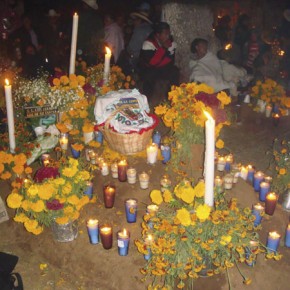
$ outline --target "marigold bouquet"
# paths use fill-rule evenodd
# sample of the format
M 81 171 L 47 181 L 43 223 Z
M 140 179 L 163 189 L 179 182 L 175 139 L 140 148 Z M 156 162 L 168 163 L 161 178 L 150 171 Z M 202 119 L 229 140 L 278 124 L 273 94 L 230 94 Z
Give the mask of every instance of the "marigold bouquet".
M 23 224 L 26 230 L 36 235 L 40 234 L 43 230 L 43 226 L 50 226 L 53 221 L 59 224 L 64 224 L 78 219 L 82 207 L 89 202 L 88 196 L 83 194 L 87 185 L 87 181 L 91 179 L 90 173 L 84 169 L 77 159 L 70 158 L 59 165 L 58 170 L 58 177 L 45 179 L 40 184 L 29 179 L 22 180 L 14 184 L 14 188 L 7 198 L 7 205 L 11 208 L 16 209 L 14 220 Z
M 258 227 L 254 228 L 254 218 L 249 207 L 242 209 L 238 207 L 237 200 L 233 198 L 228 202 L 223 195 L 216 196 L 214 211 L 203 202 L 205 186 L 202 180 L 194 187 L 187 181 L 182 181 L 172 191 L 166 190 L 163 193 L 159 190 L 153 190 L 150 195 L 152 202 L 160 207 L 157 211 L 145 214 L 142 226 L 142 239 L 137 239 L 135 243 L 139 252 L 150 257 L 145 267 L 140 270 L 146 277 L 153 276 L 153 281 L 147 289 L 184 289 L 188 279 L 196 279 L 201 275 L 210 276 L 220 273 L 240 263 L 252 263 L 256 258 L 257 254 L 266 251 L 265 246 L 260 243 L 257 231 Z M 267 258 L 281 259 L 281 255 L 270 253 Z M 242 275 L 245 284 L 250 284 L 250 279 Z

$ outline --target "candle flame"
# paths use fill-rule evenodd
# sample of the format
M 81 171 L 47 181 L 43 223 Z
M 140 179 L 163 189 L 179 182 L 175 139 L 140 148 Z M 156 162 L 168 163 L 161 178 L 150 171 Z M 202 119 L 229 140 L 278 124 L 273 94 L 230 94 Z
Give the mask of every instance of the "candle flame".
M 7 79 L 5 79 L 5 83 L 8 87 L 9 85 L 9 80 Z
M 207 118 L 208 120 L 213 121 L 214 121 L 214 120 L 210 114 L 206 111 L 203 111 L 203 112 Z
M 105 47 L 106 53 L 107 54 L 111 55 L 111 51 L 109 47 Z
M 225 45 L 225 50 L 228 50 L 232 48 L 232 47 L 231 43 L 229 43 Z
M 76 11 L 74 14 L 74 16 L 77 16 L 78 15 Z
M 123 229 L 123 235 L 127 235 L 127 230 L 125 229 Z

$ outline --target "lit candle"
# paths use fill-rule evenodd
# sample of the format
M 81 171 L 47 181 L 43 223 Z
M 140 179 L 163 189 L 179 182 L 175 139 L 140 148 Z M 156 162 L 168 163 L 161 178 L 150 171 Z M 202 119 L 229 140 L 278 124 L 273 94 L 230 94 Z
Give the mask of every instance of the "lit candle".
M 151 164 L 155 164 L 157 161 L 158 149 L 158 145 L 154 143 L 153 143 L 147 146 L 147 148 L 146 153 L 147 151 L 147 163 L 153 165 Z
M 87 181 L 86 186 L 87 184 L 87 187 L 84 192 L 84 194 L 88 196 L 90 200 L 91 198 L 92 200 L 93 192 L 93 183 L 91 181 Z
M 272 121 L 273 119 L 273 124 L 274 126 L 278 126 L 278 125 L 280 121 L 280 115 L 278 113 L 274 113 L 276 114 L 273 114 Z
M 158 145 L 159 148 L 161 144 L 161 135 L 159 131 L 155 131 L 152 137 L 152 143 L 154 143 Z
M 270 252 L 276 252 L 279 246 L 281 235 L 280 235 L 276 232 L 269 232 L 268 238 L 267 240 L 267 244 L 266 246 Z
M 256 203 L 258 204 L 253 205 L 252 212 L 253 215 L 255 215 L 254 226 L 258 226 L 261 223 L 264 212 L 264 208 L 265 209 L 260 203 Z
M 205 187 L 205 195 L 204 200 L 205 204 L 206 204 L 211 207 L 214 205 L 214 167 L 215 145 L 215 121 L 210 115 L 208 112 L 204 112 L 208 119 L 205 123 L 206 137 L 206 144 L 204 169 Z
M 265 202 L 267 193 L 269 192 L 270 188 L 270 184 L 267 182 L 264 181 L 260 183 L 260 187 L 259 200 L 263 202 Z
M 85 156 L 87 161 L 90 161 L 90 155 L 93 150 L 88 148 L 86 148 L 85 151 Z
M 272 182 L 273 178 L 270 176 L 265 176 L 264 181 L 269 183 L 270 185 Z
M 130 199 L 125 200 L 125 207 L 127 222 L 130 223 L 134 223 L 136 222 L 137 214 L 137 200 L 135 199 L 130 198 Z
M 160 182 L 161 190 L 162 194 L 165 190 L 169 190 L 170 188 L 172 183 L 167 174 L 166 174 L 162 176 Z
M 50 155 L 48 154 L 42 154 L 41 156 L 41 160 L 44 167 L 45 165 L 45 167 L 49 165 L 50 161 Z
M 234 155 L 230 154 L 226 156 L 225 159 L 225 166 L 224 170 L 229 171 L 231 170 L 231 165 L 233 162 L 233 156 Z
M 103 192 L 104 204 L 106 208 L 112 208 L 114 205 L 116 191 L 116 187 L 114 185 L 110 184 L 105 184 L 103 188 Z
M 286 247 L 290 247 L 290 223 L 289 223 L 286 229 L 285 240 L 285 245 Z
M 278 196 L 273 192 L 271 192 L 266 195 L 265 206 L 265 213 L 269 215 L 273 215 L 275 210 L 278 198 Z
M 224 191 L 223 184 L 223 180 L 220 176 L 216 176 L 215 179 L 214 183 L 215 185 L 215 189 L 218 194 L 223 193 Z
M 89 152 L 90 163 L 94 165 L 96 164 L 96 162 L 97 154 L 92 150 L 90 151 Z
M 110 48 L 106 47 L 106 49 L 105 47 L 106 51 L 104 65 L 104 73 L 103 77 L 105 85 L 107 83 L 109 79 L 110 69 L 110 64 L 111 56 L 112 56 Z
M 257 250 L 259 243 L 258 241 L 252 241 L 254 240 L 250 241 L 250 244 L 247 248 L 246 246 L 245 252 L 246 264 L 249 266 L 253 267 L 256 263 L 256 259 L 257 255 L 255 253 L 256 249 Z
M 218 156 L 217 166 L 217 170 L 220 171 L 224 171 L 225 169 L 226 162 L 225 157 L 221 156 L 219 158 Z
M 231 174 L 226 174 L 224 177 L 224 188 L 228 190 L 231 189 L 232 189 L 233 183 L 233 175 Z
M 126 160 L 121 160 L 118 164 L 118 178 L 120 182 L 125 182 L 127 179 L 127 172 L 128 164 Z
M 69 74 L 74 74 L 75 72 L 75 63 L 76 55 L 77 41 L 78 25 L 78 21 L 79 17 L 77 13 L 74 13 L 73 17 L 72 32 L 71 46 L 70 59 Z
M 259 171 L 255 173 L 254 176 L 253 182 L 254 190 L 257 192 L 261 191 L 260 190 L 260 184 L 263 180 L 264 178 L 264 174 L 260 171 Z
M 16 143 L 15 140 L 15 135 L 14 116 L 13 104 L 12 95 L 12 87 L 9 83 L 8 79 L 5 79 L 5 83 L 6 83 L 4 87 L 5 91 L 6 108 L 7 112 L 8 129 L 9 139 L 10 152 L 13 153 L 15 152 Z
M 94 219 L 89 219 L 87 223 L 87 228 L 90 241 L 91 244 L 98 244 L 99 242 L 99 235 L 98 220 Z
M 109 175 L 109 167 L 107 162 L 103 162 L 101 165 L 101 172 L 102 176 L 106 176 Z
M 111 174 L 113 178 L 118 178 L 118 164 L 116 163 L 112 163 L 111 166 Z
M 118 248 L 118 252 L 120 256 L 127 256 L 128 254 L 129 245 L 130 239 L 130 233 L 126 229 L 122 229 L 124 230 L 118 232 L 117 237 Z
M 159 208 L 158 206 L 154 204 L 151 204 L 147 206 L 146 211 L 146 212 L 150 217 L 148 220 L 148 223 L 147 221 L 149 228 L 153 229 L 151 228 L 153 228 L 153 223 L 151 219 L 151 216 L 152 217 L 155 216 Z
M 112 231 L 113 233 L 112 228 L 110 225 L 102 225 L 100 228 L 100 235 L 102 244 L 104 249 L 110 249 L 112 248 L 113 236 Z
M 248 173 L 248 169 L 246 167 L 242 166 L 241 169 L 240 174 L 240 176 L 243 180 L 247 180 Z
M 136 177 L 137 173 L 135 168 L 128 168 L 127 171 L 127 179 L 129 184 L 135 184 L 136 182 L 137 177 L 136 179 Z
M 253 183 L 254 176 L 255 170 L 252 165 L 248 165 L 247 168 L 248 172 L 247 179 L 250 183 Z
M 148 252 L 147 254 L 144 254 L 144 259 L 147 261 L 151 258 L 152 254 L 150 245 L 151 246 L 153 242 L 153 236 L 150 234 L 149 233 L 145 239 L 145 242 L 146 248 Z
M 59 140 L 60 146 L 62 150 L 67 150 L 68 148 L 68 134 L 66 133 L 62 133 L 60 134 L 60 138 Z
M 165 164 L 171 159 L 171 148 L 169 144 L 162 144 L 160 148 L 161 150 L 161 154 L 163 158 L 162 163 Z
M 147 189 L 149 186 L 149 175 L 145 172 L 141 172 L 143 173 L 139 174 L 139 178 L 140 186 L 141 189 Z
M 267 105 L 265 109 L 265 115 L 268 119 L 271 115 L 272 111 L 272 106 L 271 105 Z
M 80 157 L 81 151 L 75 149 L 73 143 L 71 146 L 71 150 L 73 158 L 78 159 Z

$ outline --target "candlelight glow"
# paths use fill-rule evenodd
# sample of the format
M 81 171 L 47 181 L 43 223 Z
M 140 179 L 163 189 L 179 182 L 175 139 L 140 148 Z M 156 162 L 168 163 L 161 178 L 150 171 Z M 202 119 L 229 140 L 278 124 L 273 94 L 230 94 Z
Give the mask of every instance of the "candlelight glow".
M 269 236 L 274 239 L 276 239 L 280 238 L 280 235 L 276 232 L 269 232 Z
M 78 15 L 76 11 L 74 14 L 74 16 L 77 16 Z
M 229 43 L 225 45 L 225 50 L 228 50 L 232 48 L 232 47 L 231 43 Z
M 203 113 L 204 113 L 208 120 L 213 121 L 214 121 L 212 117 L 207 111 L 203 111 Z
M 9 85 L 9 80 L 7 79 L 5 79 L 5 83 L 8 87 Z
M 123 235 L 127 235 L 127 230 L 125 229 L 123 229 Z
M 111 51 L 109 47 L 105 47 L 106 53 L 106 54 L 111 55 Z

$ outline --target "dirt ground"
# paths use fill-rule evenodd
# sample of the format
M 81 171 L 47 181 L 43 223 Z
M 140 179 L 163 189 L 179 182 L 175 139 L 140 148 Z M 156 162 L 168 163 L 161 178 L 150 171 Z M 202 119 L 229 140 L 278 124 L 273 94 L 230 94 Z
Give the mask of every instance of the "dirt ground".
M 53 240 L 49 227 L 39 236 L 35 236 L 25 231 L 22 225 L 13 221 L 13 210 L 9 210 L 10 220 L 0 224 L 0 251 L 11 253 L 20 257 L 15 270 L 21 274 L 24 282 L 25 290 L 142 290 L 146 289 L 146 283 L 141 282 L 142 275 L 138 271 L 146 263 L 142 255 L 138 253 L 133 241 L 141 235 L 140 225 L 145 208 L 145 204 L 149 204 L 149 194 L 152 189 L 159 188 L 159 180 L 164 171 L 165 167 L 161 162 L 155 166 L 146 165 L 146 160 L 129 158 L 129 164 L 137 168 L 138 172 L 145 170 L 149 173 L 151 178 L 149 189 L 145 190 L 140 189 L 139 184 L 132 185 L 116 181 L 117 193 L 114 209 L 107 209 L 103 207 L 102 186 L 107 180 L 112 180 L 111 176 L 105 177 L 101 176 L 100 172 L 96 172 L 94 183 L 94 192 L 99 198 L 97 204 L 90 204 L 86 206 L 81 215 L 79 222 L 79 234 L 75 241 L 64 243 L 57 242 Z M 240 108 L 241 125 L 236 124 L 224 130 L 223 135 L 227 149 L 234 154 L 235 161 L 245 164 L 253 164 L 260 170 L 269 173 L 268 167 L 269 157 L 265 152 L 271 148 L 273 138 L 288 135 L 290 117 L 283 117 L 278 127 L 273 126 L 271 119 L 267 119 L 264 115 L 251 111 L 245 103 Z M 241 268 L 245 275 L 252 279 L 252 284 L 247 286 L 242 283 L 242 278 L 235 268 L 231 269 L 229 273 L 233 290 L 247 289 L 252 290 L 290 290 L 290 249 L 284 246 L 284 238 L 285 228 L 289 219 L 289 213 L 283 211 L 279 203 L 273 217 L 265 218 L 262 223 L 261 240 L 266 243 L 267 232 L 275 230 L 282 234 L 282 238 L 279 249 L 283 257 L 281 261 L 266 261 L 263 256 L 260 256 L 255 267 L 250 267 L 243 264 Z M 108 221 L 113 223 L 114 238 L 112 250 L 104 250 L 101 244 L 95 245 L 90 245 L 86 229 L 86 221 L 90 218 L 97 218 L 100 223 Z M 194 289 L 217 290 L 224 290 L 229 289 L 226 274 L 205 278 L 200 278 L 194 282 Z M 257 195 L 253 190 L 251 186 L 240 179 L 231 193 L 238 197 L 240 203 L 244 206 L 250 206 L 258 201 Z M 117 231 L 125 227 L 131 232 L 131 242 L 128 256 L 122 257 L 118 255 L 116 235 Z M 137 198 L 139 203 L 137 223 L 127 224 L 124 208 L 124 200 L 131 197 Z M 0 195 L 4 200 L 9 192 L 8 183 L 2 183 Z M 40 270 L 40 264 L 47 264 L 47 270 Z M 234 110 L 239 108 L 233 106 Z

